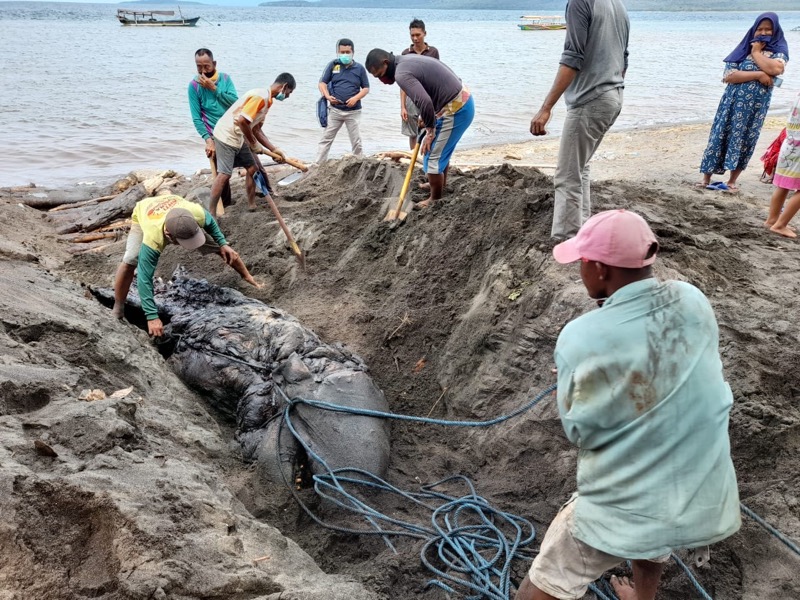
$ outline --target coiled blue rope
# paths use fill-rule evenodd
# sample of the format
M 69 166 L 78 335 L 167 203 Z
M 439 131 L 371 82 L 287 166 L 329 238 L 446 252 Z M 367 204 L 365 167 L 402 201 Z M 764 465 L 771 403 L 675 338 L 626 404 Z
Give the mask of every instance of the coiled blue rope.
M 324 473 L 313 475 L 314 489 L 318 496 L 347 511 L 361 515 L 374 528 L 370 530 L 343 527 L 322 521 L 302 501 L 291 486 L 292 492 L 301 507 L 317 524 L 332 530 L 348 534 L 381 536 L 389 547 L 396 552 L 388 536 L 403 536 L 426 540 L 420 554 L 422 563 L 439 578 L 428 582 L 427 587 L 438 587 L 449 593 L 456 593 L 456 587 L 465 588 L 474 595 L 465 596 L 467 600 L 508 600 L 511 589 L 510 572 L 513 559 L 531 559 L 532 551 L 527 547 L 534 541 L 535 531 L 532 524 L 521 517 L 497 510 L 477 494 L 471 481 L 462 475 L 453 476 L 421 488 L 422 492 L 412 493 L 401 490 L 369 472 L 350 468 L 332 470 L 321 456 L 314 452 L 292 424 L 292 410 L 302 404 L 333 412 L 446 426 L 487 427 L 506 421 L 533 408 L 557 388 L 554 383 L 540 392 L 530 401 L 515 411 L 487 421 L 455 421 L 412 416 L 350 407 L 304 398 L 289 399 L 279 385 L 275 387 L 286 402 L 283 422 L 312 459 L 319 464 Z M 345 489 L 346 485 L 387 492 L 432 512 L 432 526 L 428 527 L 387 516 Z M 740 509 L 800 557 L 800 547 L 742 503 Z M 687 565 L 673 553 L 672 558 L 685 573 L 703 600 L 712 600 Z M 588 586 L 599 600 L 618 600 L 606 580 Z M 435 490 L 455 481 L 463 483 L 470 491 L 466 496 L 456 497 Z M 510 541 L 506 531 L 513 533 Z
M 456 475 L 430 485 L 422 486 L 420 492 L 405 492 L 367 471 L 351 468 L 331 469 L 299 433 L 292 422 L 292 414 L 298 405 L 304 404 L 331 411 L 366 416 L 443 425 L 483 427 L 505 421 L 530 409 L 555 390 L 556 385 L 551 385 L 522 407 L 509 414 L 487 421 L 462 422 L 409 416 L 364 409 L 357 409 L 309 399 L 289 399 L 280 387 L 276 387 L 286 402 L 283 422 L 311 459 L 318 464 L 322 472 L 312 476 L 315 493 L 339 508 L 364 517 L 372 529 L 344 527 L 324 522 L 305 505 L 292 488 L 295 498 L 307 514 L 320 525 L 340 533 L 381 536 L 393 551 L 389 536 L 404 536 L 425 540 L 420 553 L 421 562 L 435 576 L 425 587 L 437 587 L 449 593 L 464 592 L 467 599 L 508 600 L 511 590 L 511 568 L 514 560 L 530 560 L 534 554 L 529 547 L 535 539 L 535 530 L 530 520 L 498 510 L 477 494 L 473 484 L 467 477 Z M 431 515 L 430 526 L 389 516 L 375 508 L 351 489 L 387 493 L 415 507 L 427 509 Z M 467 489 L 466 495 L 456 496 L 445 492 L 443 488 L 457 483 Z

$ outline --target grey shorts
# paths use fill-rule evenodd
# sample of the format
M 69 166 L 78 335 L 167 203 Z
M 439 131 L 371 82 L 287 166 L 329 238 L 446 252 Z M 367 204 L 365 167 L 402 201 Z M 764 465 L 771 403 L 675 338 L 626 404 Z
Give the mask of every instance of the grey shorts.
M 592 547 L 574 537 L 572 533 L 574 520 L 574 506 L 577 495 L 574 495 L 561 509 L 550 525 L 542 542 L 539 553 L 533 562 L 528 575 L 532 583 L 540 590 L 554 597 L 566 600 L 577 600 L 584 597 L 590 583 L 601 577 L 603 573 L 623 563 L 627 559 L 608 554 Z M 649 559 L 651 562 L 664 563 L 670 559 L 670 554 Z
M 255 160 L 247 144 L 246 143 L 237 149 L 220 141 L 216 138 L 214 139 L 216 151 L 217 169 L 218 173 L 223 173 L 229 175 L 233 174 L 233 168 L 240 167 L 248 168 L 255 165 Z
M 139 254 L 143 240 L 143 232 L 141 228 L 137 223 L 132 223 L 130 231 L 126 243 L 126 248 L 122 262 L 131 266 L 137 266 Z M 208 233 L 204 231 L 206 238 L 205 244 L 197 249 L 202 255 L 213 254 L 219 254 L 220 247 L 217 243 Z
M 402 121 L 401 128 L 402 134 L 407 136 L 416 138 L 419 131 L 418 126 L 419 110 L 410 98 L 406 97 L 405 107 L 408 114 L 408 118 L 406 121 Z

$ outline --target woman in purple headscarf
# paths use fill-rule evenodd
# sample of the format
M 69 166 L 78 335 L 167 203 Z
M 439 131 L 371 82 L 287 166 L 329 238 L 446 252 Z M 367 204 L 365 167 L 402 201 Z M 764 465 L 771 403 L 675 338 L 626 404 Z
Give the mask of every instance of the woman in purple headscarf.
M 760 15 L 737 47 L 723 60 L 726 64 L 722 81 L 728 84 L 722 97 L 712 126 L 707 147 L 700 165 L 703 181 L 699 186 L 736 193 L 738 189 L 737 179 L 748 163 L 754 151 L 770 102 L 775 79 L 782 74 L 789 57 L 788 47 L 776 13 L 767 12 Z M 721 174 L 730 171 L 728 182 L 711 183 L 712 173 Z

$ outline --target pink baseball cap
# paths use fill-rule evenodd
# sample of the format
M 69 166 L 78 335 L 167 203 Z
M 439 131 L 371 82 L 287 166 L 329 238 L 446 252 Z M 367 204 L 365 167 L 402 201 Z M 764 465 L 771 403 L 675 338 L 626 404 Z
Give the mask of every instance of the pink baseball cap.
M 609 266 L 624 268 L 640 268 L 653 264 L 657 254 L 648 257 L 652 244 L 658 240 L 647 223 L 639 214 L 622 209 L 599 212 L 585 222 L 575 237 L 556 245 L 553 249 L 553 255 L 556 261 L 563 264 L 571 263 L 583 259 L 600 262 Z

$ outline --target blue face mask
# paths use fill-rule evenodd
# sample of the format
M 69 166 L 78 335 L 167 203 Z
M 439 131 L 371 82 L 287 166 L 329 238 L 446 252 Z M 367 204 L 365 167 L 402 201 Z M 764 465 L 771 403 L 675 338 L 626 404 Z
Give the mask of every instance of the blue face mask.
M 339 56 L 339 60 L 341 64 L 346 65 L 350 64 L 352 61 L 352 56 L 348 54 L 340 54 Z
M 284 92 L 282 91 L 273 98 L 278 101 L 282 101 L 285 100 L 286 97 Z

